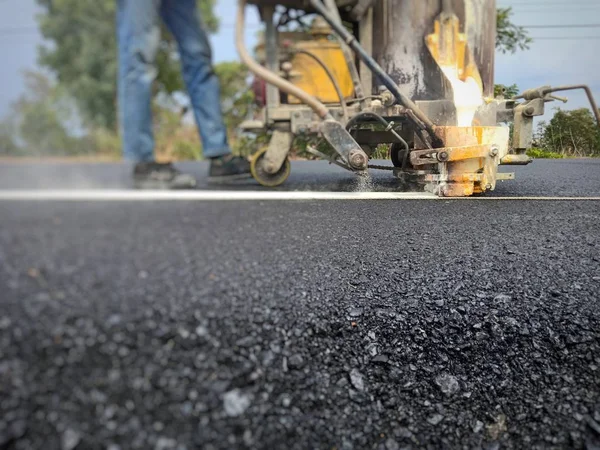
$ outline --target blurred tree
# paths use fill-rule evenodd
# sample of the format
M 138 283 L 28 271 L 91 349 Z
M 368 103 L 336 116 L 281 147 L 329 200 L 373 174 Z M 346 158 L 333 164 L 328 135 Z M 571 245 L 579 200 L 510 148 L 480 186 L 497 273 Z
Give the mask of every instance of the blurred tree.
M 234 130 L 248 115 L 253 105 L 254 96 L 252 91 L 248 86 L 249 71 L 245 65 L 239 62 L 223 62 L 215 66 L 215 71 L 220 80 L 221 86 L 221 98 L 222 108 L 228 130 Z
M 15 140 L 15 133 L 13 128 L 7 118 L 4 122 L 0 123 L 0 156 L 17 156 L 22 153 L 21 148 L 17 144 Z
M 501 84 L 496 84 L 494 87 L 494 96 L 497 97 L 501 96 L 505 98 L 509 99 L 515 96 L 519 93 L 519 87 L 515 84 L 509 85 L 509 86 Z
M 72 125 L 76 130 L 78 126 L 73 118 L 74 104 L 64 95 L 64 91 L 43 74 L 35 72 L 26 72 L 24 76 L 26 89 L 24 94 L 12 105 L 10 113 L 6 120 L 2 123 L 0 130 L 1 139 L 4 153 L 42 156 L 63 155 L 85 152 L 87 146 L 80 146 L 82 137 L 68 132 Z
M 594 117 L 589 109 L 583 108 L 567 111 L 556 108 L 556 113 L 546 126 L 545 121 L 540 124 L 537 131 L 539 142 L 544 149 L 567 156 L 600 156 L 600 129 L 597 124 Z
M 514 53 L 518 50 L 525 50 L 529 48 L 529 44 L 534 40 L 528 36 L 528 32 L 522 27 L 513 24 L 511 20 L 512 13 L 512 8 L 508 7 L 509 8 L 501 8 L 497 9 L 497 26 L 496 49 L 503 53 Z
M 70 95 L 74 98 L 86 121 L 91 124 L 116 129 L 117 116 L 116 109 L 116 79 L 117 67 L 115 27 L 116 0 L 37 0 L 43 11 L 38 17 L 41 33 L 50 44 L 41 47 L 39 53 L 39 64 L 52 71 L 59 83 L 67 88 Z M 159 53 L 157 57 L 158 73 L 157 89 L 171 93 L 182 88 L 175 45 L 170 35 L 163 29 Z M 213 7 L 217 0 L 198 0 L 202 18 L 210 32 L 214 32 L 218 27 L 218 20 L 213 13 Z

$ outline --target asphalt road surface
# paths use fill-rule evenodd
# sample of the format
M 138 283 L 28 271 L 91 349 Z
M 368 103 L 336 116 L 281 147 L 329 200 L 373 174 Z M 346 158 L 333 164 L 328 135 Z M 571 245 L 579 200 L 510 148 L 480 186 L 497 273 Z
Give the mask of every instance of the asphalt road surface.
M 570 159 L 568 160 L 538 160 L 527 166 L 500 166 L 501 172 L 514 172 L 517 179 L 499 182 L 494 192 L 487 193 L 486 196 L 600 196 L 600 159 Z M 0 190 L 33 189 L 131 189 L 131 166 L 127 164 L 46 164 L 0 163 Z M 293 161 L 291 176 L 286 183 L 275 190 L 282 191 L 352 191 L 363 190 L 365 186 L 361 178 L 336 166 L 321 162 Z M 204 190 L 274 190 L 270 188 L 263 188 L 252 180 L 237 182 L 230 185 L 209 185 L 206 178 L 208 167 L 207 163 L 181 163 L 179 167 L 196 175 L 199 182 L 198 188 Z M 393 177 L 392 172 L 383 170 L 371 170 L 373 183 L 367 187 L 374 191 L 397 191 L 402 189 L 397 179 Z M 385 161 L 375 161 L 381 165 L 390 164 Z
M 595 200 L 514 200 L 289 201 L 0 201 L 0 449 L 218 449 L 241 448 L 281 449 L 524 448 L 600 448 L 600 202 Z M 510 196 L 596 197 L 600 195 L 600 163 L 595 160 L 539 161 L 517 171 L 517 180 L 502 183 L 493 195 Z M 127 188 L 129 167 L 102 165 L 82 166 L 0 165 L 0 191 L 23 189 Z M 322 164 L 295 164 L 287 189 L 355 190 L 358 182 L 349 174 Z M 393 182 L 376 175 L 371 190 L 392 190 Z M 201 173 L 207 168 L 186 165 Z M 250 182 L 244 189 L 259 189 Z

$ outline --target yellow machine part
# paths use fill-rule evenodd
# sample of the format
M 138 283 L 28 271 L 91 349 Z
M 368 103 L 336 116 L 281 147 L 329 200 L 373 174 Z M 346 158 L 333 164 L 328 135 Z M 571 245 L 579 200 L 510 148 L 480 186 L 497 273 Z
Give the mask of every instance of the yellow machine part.
M 322 103 L 339 103 L 339 98 L 333 84 L 324 69 L 311 57 L 305 54 L 295 54 L 292 60 L 292 70 L 290 74 L 290 80 L 293 84 L 319 99 Z M 352 98 L 354 94 L 353 82 L 343 53 L 339 44 L 324 37 L 319 36 L 315 40 L 295 42 L 295 48 L 308 51 L 322 60 L 332 73 L 339 85 L 343 96 L 347 99 Z M 301 103 L 297 98 L 290 97 L 288 101 L 294 104 Z
M 442 14 L 442 19 L 437 19 L 434 23 L 434 33 L 427 35 L 425 39 L 426 44 L 434 59 L 440 67 L 456 67 L 458 74 L 460 80 L 464 81 L 469 77 L 473 77 L 483 91 L 483 85 L 479 71 L 475 63 L 472 55 L 467 45 L 467 35 L 459 32 L 460 24 L 458 19 L 455 15 Z

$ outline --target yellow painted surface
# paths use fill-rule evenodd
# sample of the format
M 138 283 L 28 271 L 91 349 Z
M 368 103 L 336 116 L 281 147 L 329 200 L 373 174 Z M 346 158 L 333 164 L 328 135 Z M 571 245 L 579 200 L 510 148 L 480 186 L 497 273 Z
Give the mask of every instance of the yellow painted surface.
M 454 101 L 457 112 L 457 125 L 462 127 L 472 125 L 476 111 L 483 103 L 483 86 L 480 74 L 467 45 L 467 35 L 459 32 L 460 24 L 456 16 L 443 13 L 434 24 L 434 32 L 426 36 L 425 41 L 430 52 L 452 86 L 454 93 Z
M 300 88 L 314 96 L 324 103 L 339 103 L 339 98 L 332 83 L 324 69 L 313 59 L 309 56 L 304 54 L 295 54 L 292 60 L 291 82 Z M 319 38 L 315 40 L 297 42 L 295 48 L 309 51 L 324 61 L 333 74 L 338 83 L 345 98 L 353 98 L 354 90 L 350 73 L 340 45 L 325 38 Z M 296 98 L 290 97 L 289 103 L 300 103 Z

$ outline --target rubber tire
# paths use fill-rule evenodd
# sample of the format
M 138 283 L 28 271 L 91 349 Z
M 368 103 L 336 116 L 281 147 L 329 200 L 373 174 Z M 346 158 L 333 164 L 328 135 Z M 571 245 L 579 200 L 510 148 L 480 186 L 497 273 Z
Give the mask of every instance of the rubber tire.
M 403 163 L 403 154 L 405 150 L 403 146 L 402 145 L 397 143 L 393 143 L 390 148 L 390 155 L 393 166 L 397 168 L 401 168 Z
M 264 158 L 267 148 L 261 148 L 252 158 L 250 167 L 253 178 L 261 185 L 267 187 L 276 187 L 284 183 L 290 175 L 291 169 L 289 158 L 286 158 L 280 169 L 274 174 L 269 174 L 261 167 L 264 162 Z

